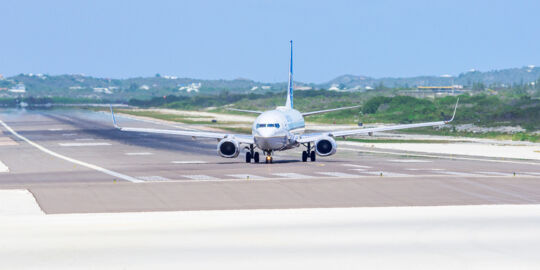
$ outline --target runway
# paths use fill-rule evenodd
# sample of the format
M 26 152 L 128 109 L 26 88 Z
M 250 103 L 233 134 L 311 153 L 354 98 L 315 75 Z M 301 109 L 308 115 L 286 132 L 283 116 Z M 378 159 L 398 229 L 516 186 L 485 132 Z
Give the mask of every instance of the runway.
M 237 159 L 223 159 L 216 155 L 216 140 L 202 140 L 166 135 L 123 133 L 113 128 L 107 113 L 74 110 L 27 111 L 0 111 L 0 118 L 4 123 L 0 140 L 0 189 L 27 189 L 33 194 L 42 210 L 47 214 L 193 210 L 309 208 L 380 206 L 420 206 L 494 204 L 535 204 L 540 202 L 540 163 L 534 161 L 439 155 L 391 151 L 375 151 L 367 147 L 339 146 L 337 155 L 305 163 L 300 161 L 300 149 L 279 153 L 274 158 L 275 164 L 245 164 L 242 153 Z M 136 120 L 118 116 L 121 125 L 162 128 L 167 124 Z M 201 127 L 179 124 L 177 128 L 196 129 Z

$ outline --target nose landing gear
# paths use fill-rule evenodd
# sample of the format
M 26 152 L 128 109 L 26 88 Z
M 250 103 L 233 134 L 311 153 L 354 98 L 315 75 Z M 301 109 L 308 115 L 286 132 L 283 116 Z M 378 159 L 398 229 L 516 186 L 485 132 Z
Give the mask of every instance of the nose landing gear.
M 271 151 L 264 151 L 264 152 L 266 156 L 265 163 L 273 163 L 273 159 L 271 153 L 272 155 Z
M 307 149 L 307 151 L 303 151 L 302 154 L 302 161 L 305 162 L 306 162 L 308 158 L 313 162 L 316 161 L 316 155 L 315 151 L 312 151 L 311 143 L 307 143 L 306 147 Z

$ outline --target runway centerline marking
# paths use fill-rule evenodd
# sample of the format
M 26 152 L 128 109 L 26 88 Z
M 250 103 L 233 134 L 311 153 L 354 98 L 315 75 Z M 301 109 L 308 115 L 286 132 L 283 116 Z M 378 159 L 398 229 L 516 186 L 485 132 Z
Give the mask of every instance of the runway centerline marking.
M 65 147 L 76 147 L 93 146 L 108 146 L 112 145 L 109 143 L 101 142 L 98 142 L 94 143 L 59 143 L 60 146 Z
M 145 181 L 170 181 L 172 180 L 164 177 L 158 176 L 138 176 L 137 178 L 142 180 Z
M 133 177 L 103 168 L 96 165 L 74 159 L 60 154 L 46 148 L 34 142 L 19 134 L 0 119 L 0 124 L 15 136 L 33 146 L 41 151 L 50 155 L 66 161 L 86 167 L 109 175 L 115 177 L 128 181 L 135 183 L 139 183 L 144 181 L 142 181 Z
M 279 176 L 285 178 L 313 178 L 313 176 L 306 175 L 297 173 L 273 173 L 273 175 Z
M 349 167 L 362 168 L 372 168 L 369 166 L 360 165 L 354 164 L 342 164 L 340 165 Z
M 484 174 L 490 175 L 505 176 L 512 176 L 513 174 L 514 173 L 506 172 L 493 172 L 483 171 L 481 172 L 477 172 L 475 173 Z
M 268 178 L 261 176 L 250 174 L 229 174 L 226 176 L 229 176 L 240 179 L 268 179 Z
M 2 173 L 9 172 L 9 168 L 1 161 L 0 162 L 0 173 Z
M 341 177 L 350 178 L 354 177 L 358 177 L 359 175 L 350 174 L 346 173 L 338 172 L 317 172 L 318 174 L 327 175 L 325 176 Z
M 204 175 L 181 175 L 184 177 L 189 178 L 195 180 L 218 180 L 218 178 L 212 176 Z
M 171 163 L 176 164 L 205 164 L 208 162 L 202 161 L 171 161 Z
M 471 176 L 480 176 L 480 174 L 469 173 L 463 172 L 446 171 L 438 171 L 438 173 L 453 175 L 460 176 L 466 176 L 464 177 Z
M 392 159 L 394 160 L 386 160 L 389 162 L 407 163 L 428 163 L 433 161 L 423 160 L 406 159 L 401 160 L 397 159 Z
M 147 152 L 127 152 L 129 153 L 125 153 L 125 155 L 132 156 L 140 156 L 149 155 L 153 155 L 153 153 Z
M 412 176 L 412 175 L 400 173 L 389 172 L 381 171 L 372 171 L 368 172 L 359 172 L 361 173 L 365 173 L 371 175 L 380 176 L 382 172 L 382 176 L 395 177 L 408 177 Z

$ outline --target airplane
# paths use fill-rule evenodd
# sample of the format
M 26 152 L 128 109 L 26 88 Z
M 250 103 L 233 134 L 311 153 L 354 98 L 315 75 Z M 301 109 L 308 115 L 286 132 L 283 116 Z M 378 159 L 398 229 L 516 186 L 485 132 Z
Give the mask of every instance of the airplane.
M 348 130 L 330 131 L 304 134 L 305 122 L 303 117 L 317 114 L 360 107 L 354 106 L 301 113 L 294 108 L 293 97 L 293 44 L 291 39 L 290 44 L 290 62 L 287 95 L 285 106 L 279 106 L 273 110 L 262 111 L 231 109 L 237 111 L 258 114 L 258 116 L 252 125 L 252 134 L 230 134 L 214 132 L 194 131 L 161 129 L 126 127 L 121 127 L 117 124 L 112 107 L 110 106 L 111 114 L 114 127 L 124 132 L 136 132 L 190 136 L 194 138 L 209 138 L 218 139 L 217 150 L 218 155 L 224 158 L 235 158 L 239 156 L 242 146 L 246 149 L 245 159 L 246 163 L 259 163 L 260 155 L 256 148 L 262 151 L 266 163 L 273 163 L 273 152 L 282 151 L 304 146 L 306 150 L 302 152 L 302 161 L 316 161 L 316 155 L 323 157 L 330 156 L 337 152 L 337 144 L 335 138 L 366 134 L 371 135 L 375 132 L 444 125 L 453 121 L 457 110 L 459 99 L 457 100 L 451 120 L 444 121 L 404 124 L 371 128 L 364 128 Z

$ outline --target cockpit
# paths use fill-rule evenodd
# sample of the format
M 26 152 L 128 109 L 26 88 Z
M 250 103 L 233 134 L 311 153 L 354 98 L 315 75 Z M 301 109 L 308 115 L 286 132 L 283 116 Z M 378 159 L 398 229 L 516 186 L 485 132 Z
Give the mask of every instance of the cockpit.
M 278 129 L 280 128 L 280 124 L 279 123 L 276 123 L 272 124 L 258 124 L 257 123 L 256 128 L 266 128 L 264 127 L 273 128 L 278 128 Z

